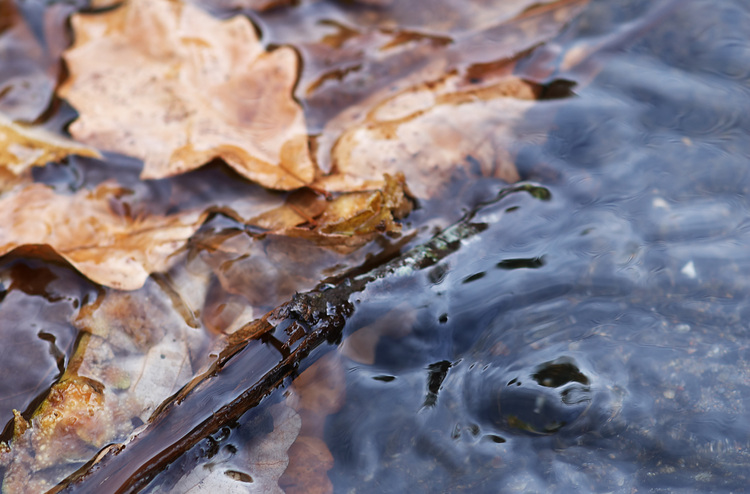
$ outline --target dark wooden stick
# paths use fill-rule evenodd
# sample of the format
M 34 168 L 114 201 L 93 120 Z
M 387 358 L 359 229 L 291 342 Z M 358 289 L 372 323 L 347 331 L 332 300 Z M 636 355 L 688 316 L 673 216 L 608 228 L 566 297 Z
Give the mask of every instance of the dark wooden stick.
M 249 324 L 230 337 L 226 347 L 207 371 L 195 378 L 156 410 L 147 425 L 126 443 L 106 447 L 91 461 L 50 491 L 70 493 L 125 493 L 136 492 L 145 487 L 159 472 L 200 441 L 227 424 L 236 420 L 291 376 L 310 352 L 324 342 L 340 341 L 346 320 L 355 309 L 349 298 L 375 280 L 393 276 L 404 276 L 434 264 L 458 249 L 462 241 L 483 231 L 488 225 L 472 222 L 476 210 L 437 236 L 397 258 L 362 275 L 346 278 L 335 286 L 325 285 L 306 293 L 299 294 L 262 318 Z M 546 189 L 527 184 L 504 188 L 498 196 L 479 208 L 496 202 L 514 192 L 525 191 L 544 200 L 549 195 Z

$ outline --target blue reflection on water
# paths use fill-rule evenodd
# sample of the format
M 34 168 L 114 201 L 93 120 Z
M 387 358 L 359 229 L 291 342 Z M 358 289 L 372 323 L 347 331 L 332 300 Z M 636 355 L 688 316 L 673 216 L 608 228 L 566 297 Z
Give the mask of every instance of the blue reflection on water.
M 684 1 L 663 20 L 609 45 L 607 40 L 657 12 L 661 2 L 597 1 L 557 40 L 563 50 L 583 41 L 608 48 L 556 77 L 592 80 L 576 89 L 576 98 L 537 105 L 519 133 L 532 136 L 553 124 L 544 144 L 526 143 L 516 159 L 524 178 L 547 186 L 553 197 L 545 202 L 526 195 L 512 195 L 479 213 L 492 227 L 437 266 L 400 284 L 390 281 L 367 289 L 368 306 L 356 311 L 347 332 L 369 331 L 397 298 L 410 331 L 380 331 L 374 363 L 349 362 L 346 406 L 327 422 L 327 441 L 336 461 L 330 477 L 339 492 L 469 491 L 474 492 L 695 492 L 743 492 L 750 483 L 750 334 L 747 321 L 750 290 L 750 219 L 747 196 L 750 181 L 750 5 L 739 1 Z

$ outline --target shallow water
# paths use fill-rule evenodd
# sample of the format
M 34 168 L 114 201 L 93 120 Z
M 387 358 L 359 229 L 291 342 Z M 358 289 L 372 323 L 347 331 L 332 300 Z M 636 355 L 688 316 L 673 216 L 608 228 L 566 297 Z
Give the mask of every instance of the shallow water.
M 521 75 L 540 78 L 545 58 L 581 46 L 598 46 L 598 51 L 570 70 L 544 76 L 543 83 L 559 78 L 582 81 L 573 97 L 538 106 L 518 134 L 527 141 L 517 159 L 523 178 L 545 186 L 552 196 L 547 201 L 516 193 L 478 214 L 490 228 L 435 267 L 404 280 L 372 285 L 362 296 L 345 333 L 377 342 L 372 363 L 345 343 L 340 347 L 346 378 L 346 405 L 326 421 L 325 438 L 335 460 L 329 475 L 336 492 L 695 492 L 744 492 L 750 484 L 750 331 L 747 326 L 750 263 L 749 190 L 750 5 L 746 2 L 682 2 L 602 1 L 592 3 L 558 40 L 521 65 Z M 384 311 L 396 312 L 385 326 L 377 324 Z M 551 119 L 553 129 L 538 142 Z
M 318 369 L 317 382 L 342 402 L 314 416 L 302 409 L 302 436 L 321 438 L 334 458 L 327 474 L 335 492 L 746 492 L 750 481 L 750 333 L 747 326 L 750 262 L 748 201 L 750 150 L 750 5 L 747 1 L 603 0 L 593 2 L 560 36 L 518 63 L 517 75 L 545 85 L 548 100 L 534 107 L 517 130 L 516 163 L 524 181 L 540 186 L 547 194 L 516 192 L 477 210 L 474 220 L 488 226 L 435 266 L 406 276 L 377 281 L 351 299 L 356 307 L 341 341 L 318 350 L 305 364 Z M 13 258 L 0 265 L 4 301 L 0 319 L 30 337 L 5 350 L 6 366 L 15 373 L 31 358 L 41 364 L 2 396 L 5 416 L 14 408 L 32 411 L 60 372 L 76 341 L 71 321 L 97 290 L 62 265 Z M 176 461 L 151 485 L 153 492 L 179 485 L 179 477 L 202 463 L 208 468 L 244 464 L 240 480 L 248 485 L 260 463 L 253 450 L 275 431 L 279 404 L 296 391 L 287 387 L 274 391 L 262 404 Z M 193 178 L 140 183 L 138 163 L 112 158 L 105 177 L 115 176 L 155 210 L 180 210 L 208 203 L 222 206 L 247 195 L 272 196 L 233 178 L 217 165 L 193 173 Z M 448 218 L 431 218 L 493 198 L 506 184 L 487 179 L 463 186 L 460 196 L 425 204 L 408 219 L 417 225 L 444 226 Z M 76 157 L 61 166 L 50 165 L 35 172 L 35 179 L 63 191 L 96 184 L 105 178 L 97 164 Z M 269 43 L 291 37 L 273 11 L 255 18 Z M 317 270 L 300 285 L 278 287 L 267 309 L 317 282 Z M 310 9 L 369 11 L 368 7 L 311 1 L 291 10 L 301 16 Z M 305 103 L 314 132 L 324 129 L 315 101 Z M 240 273 L 252 272 L 243 258 L 236 261 Z M 268 345 L 267 360 L 274 364 L 278 351 Z M 62 320 L 39 329 L 35 320 Z M 326 368 L 312 362 L 325 354 Z M 33 286 L 20 283 L 29 277 L 39 281 Z M 424 228 L 412 243 L 426 240 Z
M 313 365 L 318 389 L 293 386 L 336 404 L 316 414 L 301 408 L 303 434 L 321 436 L 334 459 L 327 475 L 335 492 L 746 492 L 750 481 L 750 333 L 745 321 L 750 311 L 750 252 L 749 169 L 750 7 L 746 1 L 596 1 L 560 36 L 521 62 L 516 73 L 546 85 L 548 96 L 565 96 L 574 81 L 572 96 L 537 105 L 518 130 L 517 164 L 524 180 L 544 188 L 547 194 L 516 192 L 477 210 L 474 222 L 487 224 L 487 230 L 463 242 L 458 251 L 428 269 L 375 282 L 352 298 L 355 307 L 341 343 L 318 350 L 327 363 Z M 267 407 L 283 400 L 291 390 L 279 389 L 221 439 L 209 438 L 171 467 L 172 473 L 191 470 L 203 457 L 229 463 L 235 445 L 250 444 L 269 429 Z M 505 184 L 488 180 L 472 185 L 476 204 L 502 191 Z M 310 480 L 304 487 L 283 478 L 279 484 L 297 493 L 326 482 Z M 171 486 L 169 471 L 151 486 Z

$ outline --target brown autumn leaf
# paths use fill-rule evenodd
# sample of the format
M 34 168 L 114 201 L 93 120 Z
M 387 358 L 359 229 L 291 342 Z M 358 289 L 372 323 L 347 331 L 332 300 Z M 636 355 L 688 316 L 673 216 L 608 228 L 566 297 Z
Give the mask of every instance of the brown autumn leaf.
M 332 24 L 339 32 L 318 42 L 303 46 L 302 51 L 314 60 L 300 82 L 313 127 L 322 127 L 321 135 L 314 140 L 318 165 L 328 174 L 317 181 L 315 186 L 331 191 L 379 187 L 381 173 L 404 172 L 410 188 L 418 198 L 436 197 L 459 167 L 481 176 L 493 176 L 511 182 L 519 179 L 513 161 L 515 135 L 509 130 L 532 105 L 538 91 L 537 87 L 511 75 L 517 58 L 526 51 L 555 35 L 565 23 L 579 11 L 585 2 L 578 0 L 559 0 L 523 11 L 531 2 L 510 2 L 507 15 L 487 10 L 481 16 L 478 10 L 470 15 L 473 20 L 463 28 L 445 24 L 442 28 L 453 37 L 430 35 L 391 28 L 374 33 L 360 33 L 339 24 Z M 475 2 L 462 12 L 467 14 L 481 6 Z
M 220 286 L 213 286 L 204 319 L 212 330 L 221 333 L 232 332 L 252 315 L 269 310 L 297 292 L 312 288 L 322 280 L 360 264 L 368 257 L 383 249 L 388 236 L 400 236 L 401 226 L 397 221 L 410 212 L 413 204 L 407 197 L 402 177 L 386 177 L 387 186 L 382 189 L 341 194 L 329 200 L 308 189 L 293 192 L 289 195 L 285 204 L 249 219 L 229 223 L 228 227 L 217 232 L 207 227 L 191 239 L 191 254 L 195 253 L 214 270 Z M 253 234 L 244 227 L 244 223 L 262 229 L 263 234 Z M 373 242 L 379 236 L 381 241 Z
M 342 194 L 329 201 L 321 201 L 318 196 L 312 197 L 308 194 L 293 195 L 283 206 L 267 212 L 247 222 L 267 229 L 276 234 L 307 239 L 318 245 L 328 247 L 339 253 L 345 254 L 355 250 L 382 234 L 394 235 L 400 233 L 401 227 L 397 221 L 407 216 L 413 205 L 409 198 L 404 177 L 401 172 L 396 172 L 394 176 L 386 175 L 382 177 L 381 188 Z
M 317 186 L 330 190 L 350 190 L 379 187 L 381 174 L 403 171 L 413 193 L 419 198 L 435 197 L 450 178 L 457 166 L 477 167 L 480 175 L 498 178 L 510 183 L 517 181 L 519 177 L 509 151 L 512 147 L 512 125 L 532 106 L 535 93 L 532 86 L 514 77 L 508 77 L 490 88 L 445 93 L 428 86 L 411 89 L 385 102 L 373 109 L 364 123 L 346 130 L 339 138 L 331 151 L 333 166 L 337 173 L 319 180 Z
M 8 192 L 0 198 L 0 256 L 22 246 L 47 244 L 88 278 L 98 283 L 115 288 L 132 290 L 141 287 L 151 272 L 164 271 L 174 263 L 174 255 L 202 223 L 205 214 L 196 210 L 170 216 L 148 215 L 132 217 L 128 214 L 127 207 L 119 213 L 116 209 L 129 194 L 128 190 L 111 182 L 101 184 L 93 190 L 82 190 L 72 195 L 56 194 L 51 188 L 41 184 L 34 184 Z
M 85 461 L 117 434 L 114 429 L 118 424 L 105 404 L 104 389 L 100 383 L 76 376 L 61 381 L 53 386 L 48 396 L 28 423 L 19 413 L 14 411 L 14 434 L 10 445 L 0 444 L 0 463 L 6 467 L 3 483 L 3 492 L 45 492 L 71 471 L 69 466 L 65 469 L 65 464 Z
M 63 54 L 71 75 L 58 90 L 81 114 L 69 129 L 76 139 L 99 148 L 139 157 L 144 160 L 143 178 L 159 178 L 186 172 L 219 157 L 244 176 L 269 188 L 294 189 L 313 181 L 315 168 L 310 158 L 302 110 L 291 96 L 297 73 L 297 59 L 293 50 L 285 47 L 265 53 L 248 18 L 238 16 L 225 21 L 217 20 L 189 3 L 165 0 L 131 0 L 119 8 L 99 14 L 75 14 L 72 19 L 76 44 Z

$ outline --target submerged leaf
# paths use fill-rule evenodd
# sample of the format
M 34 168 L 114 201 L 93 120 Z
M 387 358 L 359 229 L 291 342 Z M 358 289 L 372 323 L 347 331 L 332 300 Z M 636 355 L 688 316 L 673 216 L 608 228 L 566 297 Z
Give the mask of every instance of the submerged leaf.
M 4 492 L 38 492 L 50 488 L 78 467 L 74 463 L 88 461 L 104 444 L 123 440 L 138 424 L 147 422 L 151 414 L 160 403 L 179 389 L 203 363 L 200 358 L 190 358 L 206 344 L 206 334 L 198 328 L 191 326 L 192 318 L 185 319 L 182 294 L 151 279 L 143 289 L 134 292 L 102 291 L 95 302 L 83 307 L 74 323 L 81 331 L 75 351 L 62 377 L 27 422 L 16 412 L 14 433 L 10 446 L 0 453 L 0 461 L 8 467 L 3 482 Z M 192 291 L 191 295 L 200 297 L 200 291 L 182 275 L 185 290 Z
M 402 2 L 387 3 L 383 9 L 366 9 L 363 17 L 383 24 L 378 31 L 360 31 L 339 23 L 327 23 L 338 31 L 301 48 L 307 60 L 300 84 L 311 124 L 321 134 L 315 138 L 317 164 L 326 174 L 313 185 L 328 191 L 361 190 L 379 186 L 381 174 L 402 171 L 417 198 L 437 198 L 456 172 L 471 176 L 492 176 L 512 183 L 519 178 L 513 162 L 517 137 L 510 129 L 531 107 L 539 88 L 512 75 L 515 63 L 527 51 L 555 35 L 585 4 L 585 0 L 560 0 L 540 5 L 536 2 L 471 2 L 459 4 L 443 2 L 421 9 Z M 430 26 L 429 33 L 405 29 L 413 22 L 415 26 Z M 399 24 L 391 25 L 390 15 L 398 15 Z
M 327 416 L 339 412 L 345 401 L 346 377 L 341 360 L 336 354 L 329 354 L 308 368 L 295 379 L 286 402 L 298 411 L 302 421 L 302 425 L 299 436 L 289 449 L 289 465 L 278 483 L 287 494 L 324 494 L 333 492 L 333 487 L 326 473 L 333 467 L 333 457 L 323 438 Z
M 58 90 L 82 115 L 69 128 L 75 138 L 99 148 L 135 156 L 144 160 L 143 178 L 159 178 L 186 172 L 219 157 L 244 176 L 270 188 L 293 189 L 311 182 L 316 171 L 309 155 L 303 111 L 291 96 L 297 73 L 297 57 L 291 48 L 281 48 L 269 53 L 264 51 L 250 22 L 240 16 L 224 21 L 215 19 L 188 3 L 165 0 L 131 0 L 120 8 L 106 13 L 74 15 L 72 20 L 76 44 L 64 54 L 71 76 Z
M 528 109 L 535 94 L 531 86 L 515 78 L 509 78 L 492 87 L 477 91 L 455 92 L 442 94 L 430 88 L 416 88 L 385 102 L 371 112 L 367 121 L 344 132 L 332 150 L 332 161 L 338 173 L 320 180 L 317 185 L 332 190 L 347 190 L 377 186 L 381 173 L 403 171 L 412 191 L 419 198 L 434 197 L 449 180 L 455 168 L 462 164 L 468 168 L 479 168 L 477 175 L 499 178 L 511 183 L 520 179 L 508 151 L 512 146 L 511 125 Z
M 208 462 L 195 468 L 178 481 L 175 486 L 166 492 L 177 494 L 214 494 L 219 493 L 246 494 L 282 494 L 278 481 L 287 468 L 289 460 L 288 451 L 300 431 L 300 417 L 293 409 L 282 404 L 276 404 L 269 408 L 273 421 L 273 430 L 248 444 L 234 455 L 221 454 L 220 458 L 213 458 Z
M 197 210 L 172 216 L 157 216 L 131 217 L 126 212 L 118 213 L 114 208 L 128 192 L 110 182 L 101 184 L 94 191 L 82 190 L 73 195 L 59 195 L 47 186 L 35 184 L 8 193 L 0 198 L 0 256 L 21 246 L 47 244 L 91 280 L 111 287 L 130 290 L 140 288 L 151 272 L 164 271 L 174 262 L 173 256 L 201 224 L 205 215 Z

